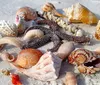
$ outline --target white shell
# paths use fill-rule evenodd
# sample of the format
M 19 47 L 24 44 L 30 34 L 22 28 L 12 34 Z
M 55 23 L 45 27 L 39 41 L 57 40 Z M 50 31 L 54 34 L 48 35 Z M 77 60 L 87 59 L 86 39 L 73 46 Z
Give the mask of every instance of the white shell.
M 76 33 L 76 36 L 83 36 L 84 34 L 83 30 L 79 29 Z
M 0 22 L 0 32 L 2 35 L 3 36 L 17 36 L 17 32 L 18 34 L 17 29 L 17 28 L 15 24 L 8 21 L 2 20 Z

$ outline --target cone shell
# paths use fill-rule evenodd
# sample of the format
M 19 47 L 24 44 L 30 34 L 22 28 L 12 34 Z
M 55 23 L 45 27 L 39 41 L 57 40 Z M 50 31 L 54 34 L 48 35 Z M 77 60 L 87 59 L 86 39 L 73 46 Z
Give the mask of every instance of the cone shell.
M 2 34 L 2 36 L 11 36 L 9 37 L 13 36 L 17 36 L 17 32 L 18 34 L 17 29 L 17 28 L 15 24 L 8 21 L 2 20 L 0 22 L 0 34 Z
M 17 16 L 21 16 L 22 17 L 27 21 L 31 20 L 35 20 L 37 18 L 37 14 L 35 10 L 29 7 L 23 7 L 19 9 L 18 8 L 16 15 Z
M 68 20 L 71 22 L 82 22 L 88 24 L 93 24 L 98 22 L 98 20 L 96 16 L 88 9 L 79 3 L 75 3 L 77 4 L 70 6 L 72 7 L 66 8 L 63 10 L 65 11 L 67 18 L 68 16 Z
M 34 49 L 30 49 L 32 48 L 28 49 L 25 49 L 20 52 L 18 56 L 16 61 L 16 65 L 23 68 L 29 68 L 35 65 L 39 60 L 42 55 L 42 52 L 38 50 Z
M 99 40 L 100 40 L 100 19 L 96 27 L 95 38 Z

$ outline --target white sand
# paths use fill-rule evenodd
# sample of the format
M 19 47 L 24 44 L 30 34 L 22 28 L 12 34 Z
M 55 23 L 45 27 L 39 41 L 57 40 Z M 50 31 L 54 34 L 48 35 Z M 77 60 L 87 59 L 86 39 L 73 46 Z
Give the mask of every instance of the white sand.
M 98 0 L 0 0 L 0 20 L 8 20 L 13 22 L 14 20 L 15 14 L 17 9 L 23 6 L 29 6 L 35 9 L 40 10 L 42 9 L 40 9 L 43 4 L 47 2 L 52 2 L 58 9 L 65 8 L 72 5 L 73 4 L 77 2 L 79 2 L 87 7 L 99 17 L 100 15 L 100 1 Z M 23 85 L 63 85 L 62 82 L 62 78 L 63 78 L 65 73 L 67 72 L 65 71 L 74 71 L 73 66 L 68 64 L 66 63 L 68 62 L 64 62 L 61 69 L 60 74 L 60 78 L 58 80 L 49 82 L 42 82 L 37 80 L 31 79 L 23 75 L 21 75 L 21 78 Z M 78 81 L 78 85 L 100 85 L 100 72 L 94 75 L 88 76 L 79 74 L 77 75 Z M 10 77 L 5 76 L 1 74 L 0 77 L 0 85 L 11 85 L 11 81 Z M 95 30 L 95 26 L 92 26 L 80 24 L 81 25 L 78 25 L 84 29 L 86 30 L 84 31 L 88 31 L 92 34 L 94 34 Z M 86 48 L 92 50 L 96 49 L 95 48 L 100 46 L 100 41 L 97 41 L 93 40 L 93 44 L 88 46 L 83 46 Z M 18 53 L 19 49 L 15 48 L 14 48 L 11 46 L 7 46 L 6 49 L 8 51 L 11 53 L 13 53 L 17 51 Z M 6 62 L 0 62 L 0 68 L 11 68 L 9 64 Z M 50 46 L 48 45 L 46 46 L 45 47 L 46 48 L 47 48 Z M 82 46 L 78 46 L 76 47 L 80 47 Z M 44 49 L 44 46 L 43 48 L 40 49 Z

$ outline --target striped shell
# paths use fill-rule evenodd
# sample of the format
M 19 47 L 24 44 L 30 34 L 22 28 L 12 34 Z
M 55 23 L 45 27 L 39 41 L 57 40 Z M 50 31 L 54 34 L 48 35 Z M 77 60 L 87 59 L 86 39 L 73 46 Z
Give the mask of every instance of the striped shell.
M 69 63 L 77 65 L 84 64 L 85 62 L 94 61 L 92 60 L 96 59 L 97 55 L 93 52 L 86 49 L 78 49 L 76 50 L 75 50 L 70 54 L 68 58 L 69 62 Z
M 8 21 L 2 20 L 0 22 L 0 34 L 2 34 L 2 36 L 17 36 L 17 32 L 18 34 L 17 29 L 17 28 L 15 24 Z
M 98 22 L 98 20 L 96 16 L 88 9 L 84 6 L 79 3 L 75 3 L 77 4 L 70 6 L 72 7 L 66 8 L 63 10 L 65 11 L 67 18 L 68 16 L 68 20 L 71 22 L 82 22 L 88 24 L 93 24 Z

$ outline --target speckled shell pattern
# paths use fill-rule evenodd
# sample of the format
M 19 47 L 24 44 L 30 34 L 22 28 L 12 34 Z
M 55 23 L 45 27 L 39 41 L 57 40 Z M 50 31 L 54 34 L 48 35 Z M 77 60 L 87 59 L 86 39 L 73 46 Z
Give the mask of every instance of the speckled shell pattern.
M 0 22 L 0 34 L 3 36 L 11 36 L 9 37 L 17 36 L 18 32 L 17 33 L 17 28 L 15 24 L 8 21 L 2 20 Z

